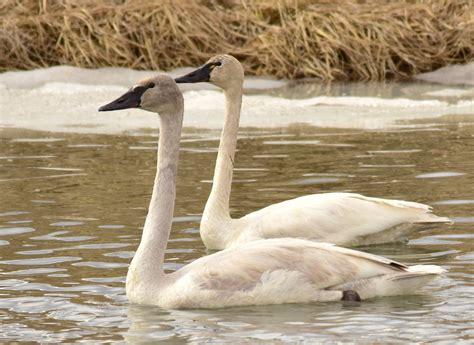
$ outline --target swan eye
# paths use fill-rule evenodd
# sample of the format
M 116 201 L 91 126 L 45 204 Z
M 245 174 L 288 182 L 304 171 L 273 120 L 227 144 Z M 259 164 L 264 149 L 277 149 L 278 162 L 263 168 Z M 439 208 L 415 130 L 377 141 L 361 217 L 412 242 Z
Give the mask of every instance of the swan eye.
M 148 83 L 148 88 L 154 88 L 155 86 L 155 84 L 154 83 L 150 83 L 149 85 Z
M 221 66 L 222 64 L 223 63 L 219 61 L 214 64 L 217 66 Z

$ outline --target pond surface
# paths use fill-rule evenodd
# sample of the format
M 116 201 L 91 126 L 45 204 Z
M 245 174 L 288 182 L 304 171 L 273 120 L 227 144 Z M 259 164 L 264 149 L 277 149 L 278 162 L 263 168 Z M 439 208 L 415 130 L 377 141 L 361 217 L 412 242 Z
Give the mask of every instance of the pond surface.
M 376 299 L 357 304 L 328 303 L 233 308 L 218 310 L 168 311 L 154 307 L 129 305 L 125 295 L 124 284 L 127 267 L 139 242 L 149 200 L 155 169 L 157 136 L 141 135 L 62 134 L 9 128 L 1 131 L 0 176 L 0 294 L 1 340 L 18 340 L 44 342 L 127 342 L 138 343 L 162 340 L 169 342 L 305 342 L 404 342 L 472 343 L 474 336 L 474 177 L 474 116 L 448 115 L 433 119 L 427 118 L 400 123 L 400 128 L 367 130 L 324 128 L 296 125 L 280 128 L 241 129 L 231 201 L 232 215 L 237 217 L 272 203 L 310 193 L 349 191 L 377 197 L 409 200 L 433 205 L 437 215 L 452 217 L 454 225 L 438 225 L 413 233 L 409 242 L 360 248 L 410 264 L 437 264 L 449 270 L 448 274 L 411 296 Z M 166 257 L 166 270 L 173 271 L 207 253 L 199 237 L 199 219 L 210 189 L 219 131 L 187 128 L 184 132 L 181 148 L 177 200 L 173 227 Z

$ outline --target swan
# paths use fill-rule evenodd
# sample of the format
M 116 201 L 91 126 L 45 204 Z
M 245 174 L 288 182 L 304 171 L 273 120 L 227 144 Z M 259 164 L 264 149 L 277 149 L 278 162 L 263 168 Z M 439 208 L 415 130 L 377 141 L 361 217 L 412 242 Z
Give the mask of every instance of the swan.
M 432 214 L 430 206 L 418 203 L 369 197 L 352 193 L 329 193 L 308 195 L 274 204 L 249 214 L 239 219 L 231 219 L 229 211 L 229 201 L 232 181 L 234 157 L 236 148 L 243 89 L 244 73 L 242 66 L 237 59 L 229 55 L 219 55 L 212 58 L 200 68 L 174 80 L 178 83 L 186 83 L 209 82 L 223 89 L 226 101 L 226 114 L 219 147 L 211 192 L 204 209 L 200 227 L 201 238 L 208 249 L 219 250 L 255 240 L 283 237 L 297 237 L 347 246 L 377 244 L 399 240 L 411 230 L 414 224 L 439 223 L 449 223 L 450 219 Z
M 334 245 L 293 238 L 284 238 L 254 241 L 235 248 L 230 248 L 198 259 L 171 273 L 165 273 L 163 267 L 166 248 L 172 226 L 179 148 L 183 117 L 183 97 L 172 77 L 159 75 L 148 79 L 140 81 L 121 97 L 99 108 L 99 111 L 112 111 L 130 108 L 138 108 L 159 114 L 160 126 L 156 174 L 150 203 L 140 243 L 129 267 L 126 279 L 126 293 L 130 303 L 155 305 L 167 309 L 212 308 L 234 306 L 344 300 L 354 301 L 379 296 L 410 294 L 445 271 L 441 267 L 432 265 L 419 265 L 410 267 L 378 256 L 338 247 Z

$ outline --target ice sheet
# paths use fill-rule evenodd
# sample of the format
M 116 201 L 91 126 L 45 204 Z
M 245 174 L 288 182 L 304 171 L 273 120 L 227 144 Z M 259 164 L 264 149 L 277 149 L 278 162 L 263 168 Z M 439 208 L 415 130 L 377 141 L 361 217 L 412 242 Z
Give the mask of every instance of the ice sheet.
M 435 71 L 420 74 L 416 76 L 417 79 L 431 82 L 449 85 L 474 85 L 474 61 L 464 65 L 456 65 L 446 66 Z
M 29 71 L 7 72 L 0 75 L 0 127 L 8 127 L 63 132 L 104 133 L 141 133 L 149 129 L 157 130 L 158 124 L 157 115 L 136 109 L 104 113 L 97 112 L 98 107 L 118 97 L 137 81 L 157 72 L 137 71 L 119 68 L 108 68 L 90 70 L 66 66 Z M 313 92 L 301 98 L 289 83 L 268 78 L 249 78 L 244 85 L 248 93 L 244 96 L 241 120 L 241 127 L 282 127 L 297 123 L 306 123 L 314 126 L 344 128 L 386 128 L 400 126 L 400 120 L 431 118 L 444 115 L 474 114 L 473 94 L 474 88 L 465 86 L 456 88 L 450 87 L 447 93 L 445 88 L 407 84 L 402 92 L 379 96 L 373 90 L 365 96 L 352 96 L 346 92 L 351 89 L 351 83 L 343 86 L 344 91 L 322 95 Z M 224 111 L 224 97 L 221 91 L 206 84 L 181 85 L 185 99 L 185 127 L 217 129 L 222 127 Z M 169 74 L 176 76 L 189 72 L 190 68 L 177 70 Z M 412 97 L 413 90 L 424 90 L 416 97 Z M 357 83 L 357 90 L 361 90 L 361 85 Z

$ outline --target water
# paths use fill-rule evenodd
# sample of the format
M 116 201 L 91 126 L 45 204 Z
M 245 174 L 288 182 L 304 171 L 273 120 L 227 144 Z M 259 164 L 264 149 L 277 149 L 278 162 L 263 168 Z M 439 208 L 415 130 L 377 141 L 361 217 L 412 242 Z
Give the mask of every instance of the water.
M 374 196 L 406 199 L 433 204 L 437 214 L 452 217 L 456 223 L 451 226 L 440 225 L 414 234 L 409 244 L 394 244 L 363 249 L 412 264 L 433 263 L 449 269 L 449 274 L 414 296 L 367 301 L 359 305 L 328 304 L 251 307 L 211 311 L 166 311 L 152 307 L 128 306 L 124 291 L 124 279 L 129 261 L 139 241 L 154 174 L 156 137 L 59 134 L 13 130 L 3 131 L 0 181 L 2 188 L 0 242 L 2 246 L 0 268 L 2 338 L 48 342 L 86 340 L 95 342 L 115 340 L 142 341 L 147 339 L 236 341 L 249 340 L 392 341 L 467 340 L 472 334 L 474 239 L 472 157 L 474 127 L 468 123 L 463 125 L 447 123 L 428 128 L 379 131 L 321 129 L 304 126 L 278 130 L 243 130 L 239 145 L 231 206 L 236 217 L 269 204 L 307 193 L 335 191 L 352 191 Z M 175 219 L 166 261 L 168 270 L 174 270 L 207 253 L 197 233 L 200 215 L 210 188 L 217 132 L 186 130 L 182 145 Z
M 474 112 L 455 113 L 456 103 L 469 101 L 470 96 L 441 98 L 418 97 L 422 93 L 443 90 L 439 86 L 419 84 L 418 93 L 412 99 L 446 102 L 442 116 L 429 116 L 431 106 L 399 107 L 395 110 L 402 116 L 391 117 L 391 125 L 318 127 L 301 124 L 267 128 L 263 118 L 261 128 L 243 128 L 240 133 L 230 211 L 237 217 L 272 203 L 310 193 L 349 191 L 377 197 L 396 198 L 432 204 L 437 215 L 451 217 L 455 224 L 434 226 L 412 234 L 410 242 L 360 248 L 410 264 L 438 264 L 449 270 L 448 274 L 411 296 L 376 299 L 357 304 L 328 303 L 232 308 L 219 310 L 167 311 L 156 307 L 129 305 L 125 296 L 124 283 L 128 264 L 139 242 L 149 200 L 155 169 L 157 135 L 154 130 L 133 131 L 133 135 L 47 132 L 26 130 L 13 126 L 1 130 L 0 177 L 1 196 L 0 201 L 0 341 L 71 342 L 124 342 L 141 343 L 161 340 L 169 342 L 322 342 L 326 343 L 353 342 L 405 342 L 472 343 L 474 338 L 474 270 L 474 178 Z M 177 199 L 172 233 L 166 256 L 166 269 L 171 272 L 208 253 L 200 240 L 198 230 L 201 211 L 208 195 L 219 134 L 218 129 L 194 128 L 185 128 L 181 147 Z M 255 104 L 270 97 L 281 102 L 307 100 L 324 91 L 320 86 L 306 84 L 253 93 Z M 397 84 L 389 89 L 382 87 L 371 97 L 390 100 L 411 85 Z M 358 123 L 369 124 L 376 110 L 387 111 L 391 104 L 382 102 L 369 112 L 365 107 Z M 342 96 L 348 90 L 357 98 L 361 84 L 327 90 L 326 97 Z M 330 105 L 324 107 L 337 109 L 332 116 L 353 111 L 351 105 Z M 301 110 L 301 104 L 291 102 L 285 109 Z M 321 106 L 310 105 L 306 111 L 312 107 L 315 118 L 321 111 Z M 222 121 L 221 114 L 215 114 L 216 121 Z M 206 92 L 195 97 L 209 97 Z

